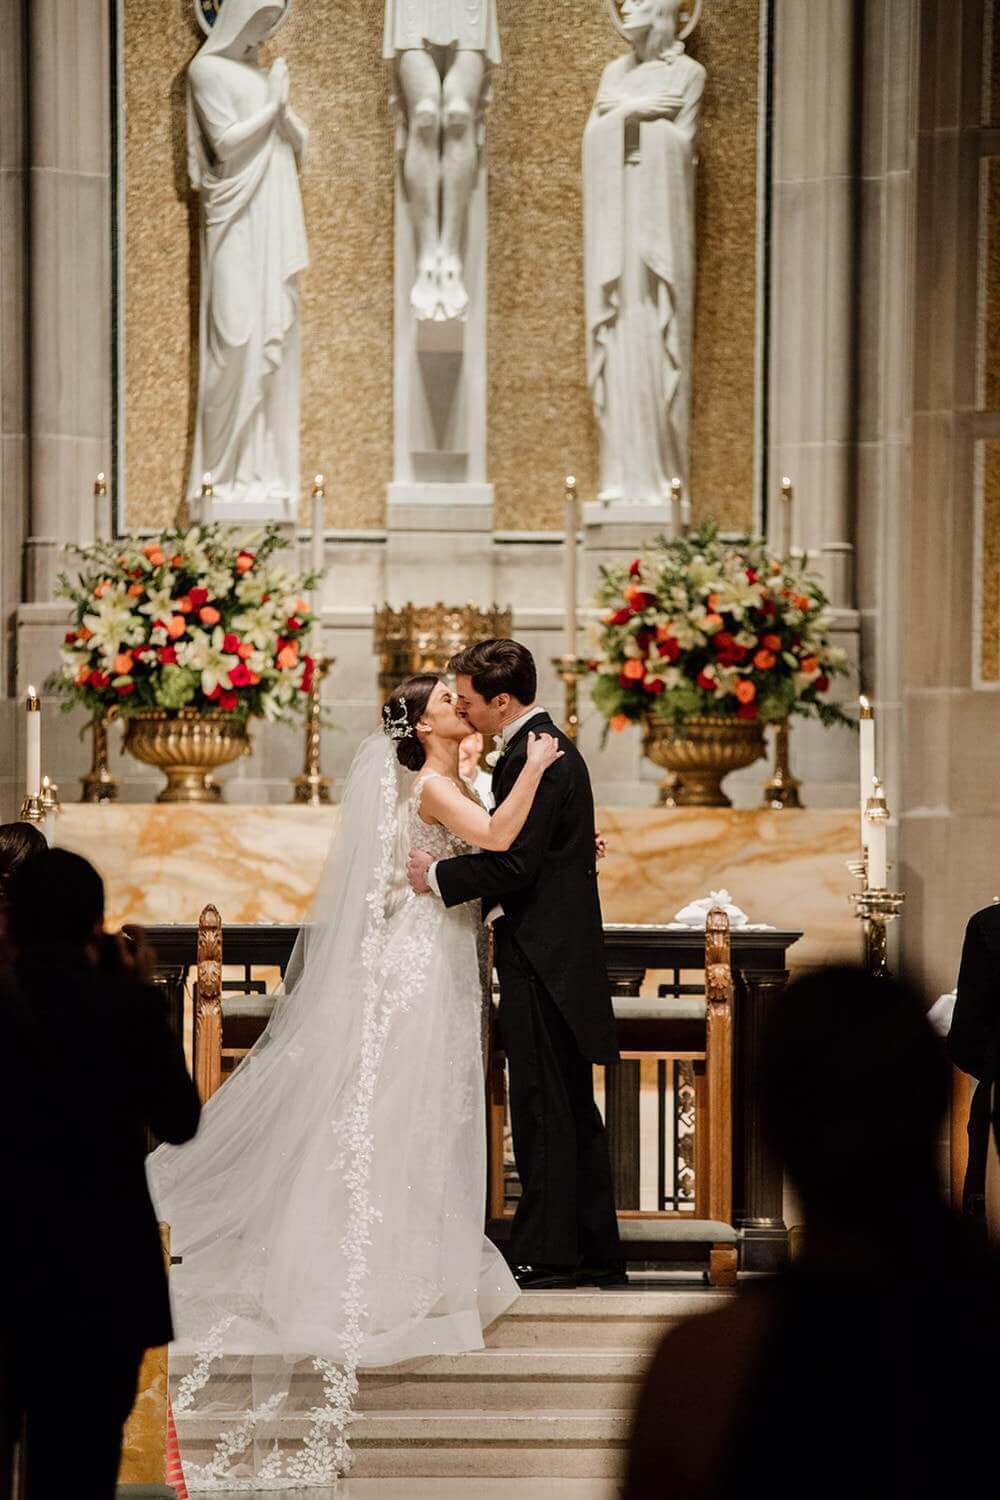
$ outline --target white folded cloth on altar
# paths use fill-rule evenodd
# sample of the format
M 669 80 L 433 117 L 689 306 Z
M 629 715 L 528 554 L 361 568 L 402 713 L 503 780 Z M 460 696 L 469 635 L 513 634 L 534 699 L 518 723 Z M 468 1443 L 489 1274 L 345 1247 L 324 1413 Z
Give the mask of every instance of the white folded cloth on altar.
M 770 924 L 752 924 L 744 911 L 733 902 L 729 892 L 725 889 L 711 892 L 709 896 L 695 901 L 684 907 L 677 913 L 671 926 L 698 928 L 705 928 L 708 912 L 716 907 L 720 907 L 728 916 L 731 929 L 747 929 L 766 930 Z
M 928 1010 L 927 1015 L 928 1022 L 937 1035 L 943 1038 L 948 1036 L 951 1026 L 953 1014 L 957 997 L 957 989 L 939 996 Z

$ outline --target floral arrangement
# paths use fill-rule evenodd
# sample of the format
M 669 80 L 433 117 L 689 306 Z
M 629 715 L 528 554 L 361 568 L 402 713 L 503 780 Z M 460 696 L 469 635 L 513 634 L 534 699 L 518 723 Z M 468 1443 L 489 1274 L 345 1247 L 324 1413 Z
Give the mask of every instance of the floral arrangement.
M 830 610 L 817 580 L 797 563 L 771 555 L 761 540 L 724 541 L 712 523 L 683 539 L 658 539 L 628 566 L 605 567 L 596 600 L 604 608 L 595 638 L 599 653 L 588 665 L 596 675 L 592 698 L 614 731 L 652 715 L 680 727 L 692 715 L 724 715 L 744 721 L 779 722 L 793 713 L 814 716 L 826 724 L 851 722 L 838 707 L 825 700 L 834 675 L 848 672 L 846 654 L 829 642 Z
M 123 716 L 150 709 L 226 712 L 243 721 L 255 716 L 277 721 L 304 707 L 316 665 L 304 647 L 313 620 L 303 593 L 317 582 L 314 576 L 292 577 L 272 559 L 284 543 L 277 526 L 241 539 L 233 529 L 210 523 L 183 531 L 166 530 L 151 539 L 104 540 L 86 548 L 74 548 L 78 561 L 77 577 L 61 576 L 59 593 L 74 605 L 74 627 L 64 637 L 61 668 L 51 686 L 64 697 L 66 709 L 82 703 L 94 717 L 114 707 Z

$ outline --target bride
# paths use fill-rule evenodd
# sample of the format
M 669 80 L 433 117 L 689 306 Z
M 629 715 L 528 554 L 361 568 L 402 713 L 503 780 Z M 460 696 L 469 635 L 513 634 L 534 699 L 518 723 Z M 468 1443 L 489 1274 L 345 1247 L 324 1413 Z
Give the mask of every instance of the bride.
M 551 735 L 534 736 L 515 788 L 491 817 L 458 777 L 459 744 L 469 731 L 443 681 L 423 673 L 404 682 L 383 708 L 382 730 L 363 742 L 351 768 L 330 853 L 268 1028 L 239 1068 L 207 1104 L 198 1136 L 185 1147 L 161 1146 L 149 1160 L 151 1189 L 180 1264 L 171 1275 L 179 1365 L 187 1371 L 174 1388 L 189 1486 L 199 1489 L 327 1486 L 350 1465 L 348 1438 L 359 1368 L 482 1348 L 482 1330 L 519 1295 L 512 1273 L 484 1232 L 485 1144 L 478 905 L 446 909 L 437 899 L 412 894 L 404 873 L 411 845 L 442 858 L 477 847 L 505 851 L 522 829 L 544 771 L 562 754 Z

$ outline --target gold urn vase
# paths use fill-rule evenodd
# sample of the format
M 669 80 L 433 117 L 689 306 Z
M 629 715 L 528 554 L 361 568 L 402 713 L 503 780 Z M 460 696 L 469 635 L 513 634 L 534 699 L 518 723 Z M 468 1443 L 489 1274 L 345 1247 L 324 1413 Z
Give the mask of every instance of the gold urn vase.
M 212 771 L 249 753 L 250 741 L 246 723 L 227 713 L 219 711 L 199 712 L 188 709 L 174 710 L 140 710 L 127 718 L 123 748 L 144 763 L 158 767 L 166 775 L 167 784 L 156 800 L 161 803 L 201 803 L 222 801 L 222 787 L 212 779 Z
M 722 779 L 731 772 L 749 766 L 765 754 L 764 734 L 761 723 L 740 720 L 724 715 L 699 715 L 688 717 L 679 729 L 670 723 L 647 716 L 643 723 L 643 752 L 655 764 L 670 773 L 661 786 L 661 800 L 682 807 L 731 807 L 731 800 L 722 789 Z

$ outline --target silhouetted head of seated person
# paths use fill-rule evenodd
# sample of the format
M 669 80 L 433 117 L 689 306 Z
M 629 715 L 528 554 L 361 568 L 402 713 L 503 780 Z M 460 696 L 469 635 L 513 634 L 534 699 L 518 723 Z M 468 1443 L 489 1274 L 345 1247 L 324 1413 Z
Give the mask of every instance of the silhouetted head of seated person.
M 6 911 L 9 886 L 17 870 L 28 860 L 47 850 L 47 844 L 44 836 L 37 827 L 30 823 L 20 821 L 0 825 L 0 963 L 5 962 L 7 957 L 7 926 Z
M 918 995 L 907 984 L 891 979 L 874 979 L 862 968 L 836 967 L 817 972 L 792 983 L 774 1005 L 758 1085 L 767 1131 L 803 1204 L 807 1228 L 807 1252 L 811 1258 L 820 1240 L 843 1242 L 858 1234 L 867 1242 L 881 1229 L 896 1234 L 943 1207 L 935 1152 L 949 1098 L 950 1074 L 944 1050 L 931 1029 Z

